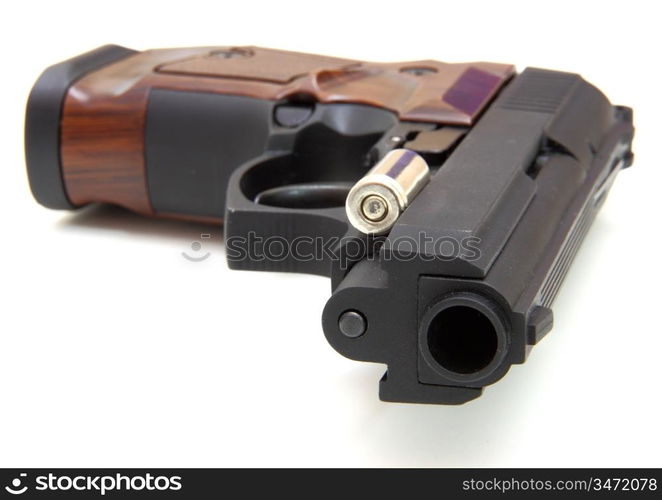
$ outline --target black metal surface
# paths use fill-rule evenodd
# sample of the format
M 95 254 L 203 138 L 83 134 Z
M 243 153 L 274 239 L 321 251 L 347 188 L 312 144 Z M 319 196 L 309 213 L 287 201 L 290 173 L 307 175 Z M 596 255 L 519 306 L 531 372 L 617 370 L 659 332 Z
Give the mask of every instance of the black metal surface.
M 338 352 L 353 359 L 387 364 L 388 369 L 380 384 L 380 397 L 388 401 L 457 404 L 479 397 L 484 387 L 499 380 L 513 364 L 523 363 L 530 348 L 552 328 L 551 303 L 587 230 L 611 185 L 615 171 L 631 163 L 632 117 L 629 109 L 614 106 L 595 88 L 574 74 L 528 69 L 514 79 L 438 168 L 432 179 L 395 224 L 387 238 L 370 242 L 349 228 L 343 208 L 296 209 L 256 204 L 253 196 L 264 188 L 263 179 L 273 176 L 271 181 L 299 176 L 301 154 L 296 147 L 268 151 L 236 170 L 229 181 L 225 238 L 244 237 L 249 230 L 263 236 L 279 236 L 290 242 L 302 235 L 336 240 L 332 257 L 303 263 L 292 254 L 279 261 L 229 258 L 231 268 L 309 272 L 332 276 L 333 293 L 323 312 L 323 328 L 328 341 Z M 313 182 L 356 161 L 357 149 L 346 162 L 336 157 L 324 163 L 323 154 L 311 155 L 304 181 Z M 382 155 L 401 124 L 392 124 L 360 147 L 369 163 Z M 365 319 L 366 327 L 360 336 L 347 335 L 348 323 L 339 319 L 349 310 Z M 302 142 L 312 151 L 324 151 L 327 144 L 319 135 Z M 344 251 L 361 243 L 364 253 L 350 256 Z M 362 172 L 357 164 L 347 171 Z M 465 341 L 471 337 L 479 346 Z

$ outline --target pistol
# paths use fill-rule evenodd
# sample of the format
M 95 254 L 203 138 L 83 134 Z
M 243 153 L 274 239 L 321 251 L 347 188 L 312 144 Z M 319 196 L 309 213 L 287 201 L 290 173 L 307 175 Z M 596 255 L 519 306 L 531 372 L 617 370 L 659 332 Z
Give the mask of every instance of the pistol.
M 429 60 L 399 63 L 377 63 L 252 47 L 212 47 L 135 51 L 111 44 L 50 67 L 39 77 L 28 98 L 25 136 L 27 169 L 32 193 L 40 204 L 53 209 L 74 209 L 92 203 L 111 203 L 141 214 L 223 224 L 228 265 L 233 269 L 311 273 L 330 277 L 332 293 L 323 311 L 322 327 L 330 346 L 348 358 L 388 365 L 379 383 L 379 396 L 384 401 L 459 405 L 480 396 L 484 387 L 501 379 L 513 364 L 523 363 L 530 351 L 553 327 L 552 303 L 578 249 L 618 172 L 632 163 L 632 110 L 611 104 L 603 94 L 576 74 L 532 68 L 517 73 L 512 65 L 491 63 L 445 63 Z

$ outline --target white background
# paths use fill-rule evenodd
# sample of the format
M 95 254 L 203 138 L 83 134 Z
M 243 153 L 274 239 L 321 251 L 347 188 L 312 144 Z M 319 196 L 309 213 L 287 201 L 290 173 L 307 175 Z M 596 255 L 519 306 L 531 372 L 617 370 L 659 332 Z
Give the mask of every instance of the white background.
M 653 2 L 443 2 L 277 1 L 265 2 L 17 1 L 4 5 L 0 33 L 3 51 L 0 112 L 2 243 L 0 247 L 0 466 L 662 466 L 660 386 L 662 362 L 660 223 L 662 123 L 659 14 Z M 554 306 L 556 326 L 522 366 L 518 366 L 474 402 L 458 407 L 391 404 L 378 401 L 377 385 L 385 367 L 344 360 L 325 342 L 320 325 L 321 311 L 330 293 L 329 281 L 321 277 L 230 271 L 226 268 L 220 228 L 143 218 L 115 210 L 93 208 L 74 213 L 51 211 L 38 205 L 29 194 L 22 147 L 23 111 L 30 87 L 45 67 L 108 42 L 138 49 L 179 46 L 248 44 L 379 61 L 434 59 L 449 61 L 488 60 L 579 72 L 616 102 L 634 107 L 637 130 L 635 167 L 622 173 L 576 260 Z M 213 235 L 203 247 L 213 255 L 203 263 L 190 263 L 180 256 L 203 231 Z

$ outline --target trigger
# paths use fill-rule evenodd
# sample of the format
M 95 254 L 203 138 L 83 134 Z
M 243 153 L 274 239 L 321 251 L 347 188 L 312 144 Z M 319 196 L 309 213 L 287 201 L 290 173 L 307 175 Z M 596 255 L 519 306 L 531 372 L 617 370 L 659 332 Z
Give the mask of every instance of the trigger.
M 274 111 L 274 121 L 280 126 L 288 128 L 295 128 L 306 122 L 311 116 L 314 110 L 314 104 L 292 104 L 291 103 L 278 105 Z

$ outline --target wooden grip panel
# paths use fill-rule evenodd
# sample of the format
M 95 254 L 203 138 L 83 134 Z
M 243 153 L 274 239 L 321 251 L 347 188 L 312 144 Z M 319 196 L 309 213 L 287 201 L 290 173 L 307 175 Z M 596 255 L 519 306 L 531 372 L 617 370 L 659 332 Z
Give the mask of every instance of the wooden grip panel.
M 143 214 L 152 214 L 145 172 L 144 131 L 149 91 L 154 88 L 246 96 L 277 101 L 305 96 L 324 103 L 340 102 L 366 104 L 391 110 L 402 120 L 454 125 L 471 125 L 487 104 L 514 72 L 513 66 L 489 63 L 448 64 L 430 60 L 404 63 L 369 63 L 345 59 L 250 47 L 205 47 L 201 48 L 153 50 L 135 54 L 85 76 L 70 87 L 64 102 L 61 123 L 61 164 L 67 195 L 74 205 L 99 202 L 113 203 Z

